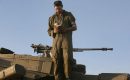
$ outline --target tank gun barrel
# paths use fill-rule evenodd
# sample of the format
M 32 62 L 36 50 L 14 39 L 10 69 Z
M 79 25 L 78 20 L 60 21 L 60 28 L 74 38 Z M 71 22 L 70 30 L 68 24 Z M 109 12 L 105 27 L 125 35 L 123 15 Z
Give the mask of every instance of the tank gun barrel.
M 34 52 L 41 53 L 43 53 L 50 52 L 50 51 L 52 47 L 47 45 L 46 46 L 41 44 L 35 45 L 36 44 L 32 44 L 31 46 L 34 50 Z M 114 49 L 112 48 L 73 48 L 73 52 L 77 52 L 90 51 L 105 51 L 109 50 L 112 51 Z
M 77 52 L 90 51 L 106 51 L 108 50 L 112 51 L 114 49 L 112 48 L 73 48 L 73 52 Z

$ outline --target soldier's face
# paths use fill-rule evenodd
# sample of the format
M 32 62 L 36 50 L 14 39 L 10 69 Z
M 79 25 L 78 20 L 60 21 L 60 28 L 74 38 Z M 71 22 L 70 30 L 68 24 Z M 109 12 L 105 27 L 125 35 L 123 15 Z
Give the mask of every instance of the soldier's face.
M 57 13 L 61 13 L 63 9 L 62 8 L 64 7 L 60 6 L 56 6 L 54 7 L 56 12 Z

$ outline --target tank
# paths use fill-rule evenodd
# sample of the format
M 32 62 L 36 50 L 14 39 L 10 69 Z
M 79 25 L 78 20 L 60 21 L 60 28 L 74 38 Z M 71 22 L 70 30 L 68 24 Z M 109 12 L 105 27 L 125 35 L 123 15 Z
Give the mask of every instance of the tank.
M 47 45 L 37 44 L 39 45 L 32 44 L 31 46 L 37 54 L 43 54 L 39 56 L 25 55 L 17 54 L 10 50 L 5 48 L 1 48 L 0 51 L 0 80 L 54 80 L 53 69 L 54 68 L 53 63 L 51 57 L 51 52 L 50 52 L 52 47 Z M 72 80 L 129 80 L 129 74 L 125 73 L 102 73 L 98 75 L 86 75 L 86 66 L 82 64 L 78 64 L 76 63 L 76 59 L 73 59 L 72 76 Z M 73 52 L 75 53 L 76 52 L 91 51 L 100 50 L 105 51 L 109 50 L 113 50 L 113 48 L 73 48 Z

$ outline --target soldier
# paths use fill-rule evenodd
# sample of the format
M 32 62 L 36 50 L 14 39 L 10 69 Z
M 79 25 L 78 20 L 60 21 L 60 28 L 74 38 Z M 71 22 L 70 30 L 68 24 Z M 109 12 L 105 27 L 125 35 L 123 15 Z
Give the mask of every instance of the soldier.
M 75 21 L 75 17 L 71 14 L 73 13 L 63 10 L 63 6 L 62 2 L 58 0 L 59 1 L 55 1 L 54 4 L 55 14 L 50 17 L 49 20 L 49 25 L 48 32 L 49 36 L 53 37 L 53 42 L 52 49 L 51 53 L 52 51 L 52 59 L 54 63 L 54 72 L 55 80 L 70 80 L 71 70 L 73 58 L 73 54 L 72 49 L 73 49 L 72 40 L 72 32 L 76 30 L 77 30 L 76 24 Z

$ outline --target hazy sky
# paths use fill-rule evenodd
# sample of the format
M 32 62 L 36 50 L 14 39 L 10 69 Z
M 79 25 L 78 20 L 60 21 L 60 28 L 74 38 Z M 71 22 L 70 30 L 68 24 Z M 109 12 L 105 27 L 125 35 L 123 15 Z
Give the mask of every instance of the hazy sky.
M 74 56 L 77 60 L 77 63 L 81 64 L 81 63 L 86 65 L 86 68 L 87 74 L 97 74 L 107 72 L 111 73 L 112 72 L 130 73 L 130 62 L 129 64 L 130 58 L 130 0 L 62 0 L 64 5 L 64 9 L 72 12 L 75 17 L 76 17 L 76 21 L 78 28 L 78 30 L 74 32 L 73 39 L 73 41 L 74 47 L 85 48 L 95 48 L 110 47 L 114 48 L 114 51 L 103 52 L 101 51 L 94 51 L 79 53 L 75 53 Z M 30 54 L 34 55 L 37 53 L 33 53 L 33 48 L 32 50 L 30 46 L 32 43 L 39 44 L 39 43 L 51 45 L 53 39 L 49 37 L 47 33 L 48 23 L 48 19 L 53 13 L 54 15 L 54 9 L 53 4 L 54 0 L 0 0 L 0 47 L 3 47 L 8 48 L 20 54 Z

